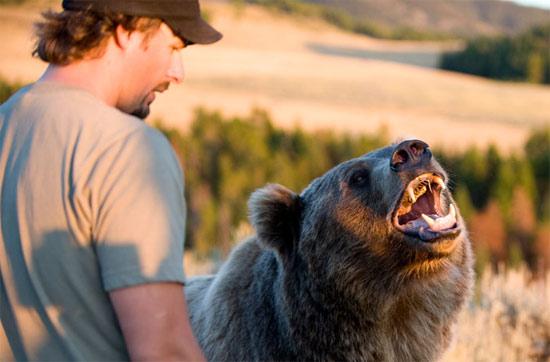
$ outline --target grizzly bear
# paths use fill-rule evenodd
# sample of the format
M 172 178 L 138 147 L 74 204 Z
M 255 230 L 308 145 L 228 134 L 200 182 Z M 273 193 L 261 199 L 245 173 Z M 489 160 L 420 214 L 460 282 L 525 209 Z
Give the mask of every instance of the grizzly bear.
M 437 359 L 449 344 L 457 314 L 469 296 L 473 278 L 471 249 L 464 223 L 448 188 L 448 176 L 435 160 L 427 144 L 418 140 L 409 140 L 371 152 L 340 164 L 312 182 L 300 195 L 282 186 L 270 184 L 252 194 L 249 202 L 250 220 L 257 233 L 234 250 L 216 275 L 189 279 L 185 288 L 192 327 L 208 360 L 213 361 L 432 361 Z

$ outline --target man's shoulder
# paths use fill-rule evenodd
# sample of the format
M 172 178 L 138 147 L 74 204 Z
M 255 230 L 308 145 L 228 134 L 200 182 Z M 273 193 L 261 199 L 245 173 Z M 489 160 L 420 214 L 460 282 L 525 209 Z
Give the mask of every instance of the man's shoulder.
M 29 96 L 33 99 L 35 108 L 45 108 L 49 111 L 54 111 L 58 118 L 67 117 L 73 122 L 82 122 L 89 123 L 97 128 L 102 127 L 115 127 L 122 126 L 132 128 L 141 128 L 142 122 L 137 118 L 122 112 L 99 99 L 91 93 L 81 88 L 49 82 L 37 82 L 29 87 Z
M 108 142 L 128 137 L 134 134 L 141 134 L 146 137 L 158 138 L 160 133 L 137 117 L 122 112 L 116 108 L 108 105 L 89 92 L 79 88 L 50 82 L 37 82 L 25 87 L 11 97 L 3 106 L 3 113 L 11 113 L 14 118 L 22 118 L 35 123 L 37 127 L 57 128 L 82 132 L 87 136 L 95 135 L 104 142 Z
M 77 145 L 78 149 L 91 157 L 100 155 L 107 151 L 115 149 L 123 149 L 140 154 L 153 152 L 163 158 L 172 152 L 169 142 L 161 132 L 147 124 L 142 120 L 108 105 L 90 93 L 79 88 L 43 82 L 37 82 L 21 89 L 0 107 L 0 123 L 5 122 L 14 134 L 32 134 L 32 137 L 54 139 L 59 143 L 59 147 L 72 147 Z M 25 130 L 20 132 L 15 130 Z

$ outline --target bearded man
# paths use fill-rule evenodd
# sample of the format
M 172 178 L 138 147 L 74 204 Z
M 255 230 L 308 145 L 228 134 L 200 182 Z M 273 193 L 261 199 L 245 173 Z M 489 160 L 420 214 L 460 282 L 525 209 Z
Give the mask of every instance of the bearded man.
M 221 35 L 201 18 L 198 0 L 64 0 L 62 12 L 45 12 L 43 20 L 36 25 L 37 44 L 34 53 L 50 64 L 38 81 L 20 90 L 0 107 L 0 316 L 0 360 L 87 361 L 140 360 L 204 360 L 190 327 L 184 296 L 183 248 L 185 220 L 182 170 L 164 135 L 143 122 L 157 93 L 184 79 L 180 50 L 192 44 L 210 44 L 220 39 Z

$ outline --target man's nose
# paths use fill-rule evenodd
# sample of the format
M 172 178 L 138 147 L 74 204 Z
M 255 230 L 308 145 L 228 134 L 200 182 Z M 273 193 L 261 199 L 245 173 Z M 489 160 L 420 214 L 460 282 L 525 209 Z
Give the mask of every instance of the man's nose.
M 167 74 L 171 82 L 180 83 L 184 80 L 184 69 L 180 51 L 176 51 L 172 54 L 170 66 Z

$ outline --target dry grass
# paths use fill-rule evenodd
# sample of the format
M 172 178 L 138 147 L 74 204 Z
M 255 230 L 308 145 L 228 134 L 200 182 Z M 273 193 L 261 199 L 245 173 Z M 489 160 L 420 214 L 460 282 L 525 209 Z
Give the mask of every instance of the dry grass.
M 462 311 L 456 331 L 457 335 L 455 343 L 448 352 L 442 361 L 448 362 L 469 361 L 473 362 L 492 361 L 503 362 L 550 361 L 550 270 L 544 278 L 533 280 L 531 274 L 524 268 L 495 274 L 490 271 L 485 272 L 477 286 L 477 295 L 466 310 Z

